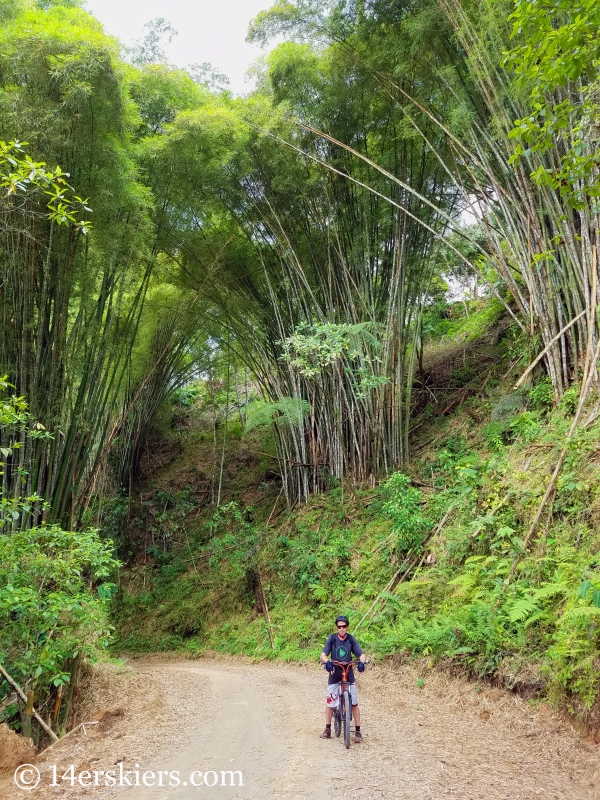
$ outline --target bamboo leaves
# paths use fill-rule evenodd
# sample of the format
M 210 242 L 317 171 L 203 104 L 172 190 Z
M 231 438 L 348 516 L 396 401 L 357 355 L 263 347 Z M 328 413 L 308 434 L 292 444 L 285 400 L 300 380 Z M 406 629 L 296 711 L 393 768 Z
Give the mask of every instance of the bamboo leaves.
M 26 142 L 13 141 L 9 142 L 0 141 L 0 189 L 6 189 L 3 199 L 4 209 L 8 211 L 7 204 L 13 198 L 17 200 L 37 191 L 41 191 L 50 198 L 47 204 L 47 218 L 59 225 L 70 224 L 85 234 L 91 229 L 91 223 L 77 218 L 80 211 L 92 212 L 87 202 L 74 194 L 66 179 L 69 175 L 58 166 L 49 170 L 45 162 L 34 162 L 25 150 Z

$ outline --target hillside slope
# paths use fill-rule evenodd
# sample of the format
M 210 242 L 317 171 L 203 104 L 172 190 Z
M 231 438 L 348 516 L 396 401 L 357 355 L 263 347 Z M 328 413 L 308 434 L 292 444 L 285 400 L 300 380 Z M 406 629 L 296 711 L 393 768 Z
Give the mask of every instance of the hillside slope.
M 576 385 L 554 409 L 550 387 L 543 377 L 526 390 L 510 391 L 530 356 L 505 319 L 490 305 L 433 339 L 426 351 L 415 403 L 413 459 L 406 473 L 395 473 L 379 486 L 355 487 L 331 484 L 327 492 L 290 511 L 285 508 L 268 430 L 243 436 L 239 418 L 230 423 L 222 450 L 223 431 L 200 397 L 187 411 L 177 410 L 175 426 L 151 447 L 135 503 L 124 518 L 124 503 L 113 508 L 113 526 L 128 564 L 120 576 L 120 591 L 114 610 L 120 650 L 137 651 L 184 649 L 194 652 L 215 650 L 269 658 L 296 659 L 317 653 L 336 613 L 347 612 L 364 645 L 376 657 L 426 657 L 426 663 L 505 686 L 528 697 L 545 695 L 595 734 L 598 724 L 600 573 L 598 522 L 600 506 L 598 433 L 600 426 L 591 407 L 569 447 L 558 485 L 529 541 L 524 541 L 565 441 L 578 398 Z M 222 504 L 216 510 L 216 493 L 220 482 Z

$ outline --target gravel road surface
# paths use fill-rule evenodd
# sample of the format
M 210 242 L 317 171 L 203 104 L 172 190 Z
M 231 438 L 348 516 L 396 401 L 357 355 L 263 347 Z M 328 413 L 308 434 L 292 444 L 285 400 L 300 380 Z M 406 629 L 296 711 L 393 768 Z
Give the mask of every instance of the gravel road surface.
M 427 674 L 419 689 L 417 668 L 372 666 L 358 680 L 364 741 L 346 751 L 341 738 L 324 741 L 317 736 L 323 728 L 326 673 L 314 665 L 253 664 L 243 661 L 212 659 L 181 661 L 150 658 L 136 660 L 116 674 L 101 670 L 91 683 L 88 719 L 99 723 L 82 729 L 50 749 L 37 763 L 42 777 L 37 789 L 28 792 L 17 790 L 11 780 L 0 783 L 0 800 L 56 798 L 142 800 L 335 800 L 352 797 L 367 800 L 534 800 L 600 800 L 599 746 L 585 740 L 543 706 L 537 709 L 516 696 L 434 673 Z M 109 771 L 121 785 L 106 786 Z

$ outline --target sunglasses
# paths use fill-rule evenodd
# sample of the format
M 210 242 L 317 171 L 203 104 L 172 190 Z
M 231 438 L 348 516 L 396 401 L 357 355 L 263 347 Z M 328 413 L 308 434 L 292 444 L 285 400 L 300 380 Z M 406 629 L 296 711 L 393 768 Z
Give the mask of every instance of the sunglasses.
M 337 627 L 339 629 L 344 629 L 348 627 L 346 624 L 338 624 Z

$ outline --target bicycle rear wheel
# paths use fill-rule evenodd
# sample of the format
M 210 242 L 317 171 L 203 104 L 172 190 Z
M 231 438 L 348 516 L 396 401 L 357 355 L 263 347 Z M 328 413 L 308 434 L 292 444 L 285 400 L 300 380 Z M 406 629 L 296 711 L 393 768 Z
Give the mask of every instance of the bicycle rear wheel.
M 344 744 L 347 750 L 350 746 L 350 732 L 351 710 L 351 705 L 350 694 L 348 690 L 344 690 L 342 697 L 343 723 L 344 731 Z
M 339 737 L 341 732 L 341 720 L 340 715 L 339 708 L 335 708 L 333 716 L 334 728 L 335 737 Z

